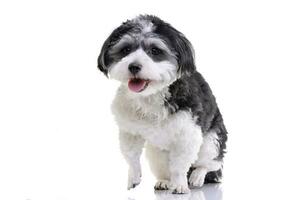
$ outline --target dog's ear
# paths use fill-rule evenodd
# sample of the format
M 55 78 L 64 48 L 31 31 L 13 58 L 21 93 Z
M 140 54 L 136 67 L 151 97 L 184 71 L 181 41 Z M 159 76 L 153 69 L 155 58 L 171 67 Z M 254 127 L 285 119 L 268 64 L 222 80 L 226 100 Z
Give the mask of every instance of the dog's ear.
M 111 34 L 105 41 L 102 47 L 100 54 L 98 58 L 98 67 L 107 77 L 108 75 L 108 68 L 112 61 L 112 59 L 109 55 L 109 51 L 111 47 L 117 43 L 122 37 L 122 36 L 130 31 L 134 27 L 130 20 L 127 21 L 123 23 L 111 33 Z
M 152 22 L 156 25 L 156 29 L 155 32 L 163 37 L 172 48 L 175 53 L 177 58 L 178 68 L 178 72 L 182 75 L 188 75 L 194 72 L 196 69 L 194 61 L 194 51 L 192 46 L 188 39 L 180 32 L 178 31 L 173 27 L 169 24 L 163 21 L 156 17 L 152 17 Z
M 194 51 L 192 46 L 188 39 L 187 39 L 182 33 L 178 32 L 174 35 L 173 41 L 174 47 L 177 54 L 178 70 L 179 73 L 183 75 L 188 75 L 192 73 L 196 70 L 194 59 Z
M 108 50 L 109 44 L 109 39 L 108 41 L 109 37 L 104 43 L 101 50 L 100 54 L 97 61 L 98 65 L 97 65 L 101 72 L 102 71 L 107 77 L 108 75 L 108 70 L 106 65 L 105 64 L 105 53 L 106 55 Z

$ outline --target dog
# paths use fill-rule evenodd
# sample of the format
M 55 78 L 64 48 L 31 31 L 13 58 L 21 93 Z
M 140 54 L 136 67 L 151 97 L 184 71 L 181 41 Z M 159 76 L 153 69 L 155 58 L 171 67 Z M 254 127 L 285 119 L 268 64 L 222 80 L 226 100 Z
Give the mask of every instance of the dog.
M 120 149 L 129 166 L 128 175 L 128 189 L 133 188 L 141 182 L 141 172 L 140 157 L 145 147 L 151 170 L 158 180 L 154 187 L 157 190 L 172 190 L 172 193 L 179 194 L 188 193 L 192 187 L 200 187 L 205 183 L 215 183 L 220 182 L 222 176 L 223 160 L 226 147 L 227 133 L 223 120 L 215 99 L 209 86 L 200 73 L 196 71 L 194 60 L 194 51 L 192 45 L 184 35 L 169 24 L 154 15 L 141 15 L 133 19 L 128 20 L 115 29 L 103 44 L 98 60 L 98 67 L 107 77 L 120 81 L 120 86 L 112 103 L 112 111 L 119 128 Z

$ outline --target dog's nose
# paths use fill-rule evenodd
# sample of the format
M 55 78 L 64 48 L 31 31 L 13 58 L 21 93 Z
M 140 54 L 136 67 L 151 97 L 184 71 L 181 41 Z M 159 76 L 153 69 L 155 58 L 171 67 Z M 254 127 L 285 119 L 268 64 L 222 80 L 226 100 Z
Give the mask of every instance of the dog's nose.
M 131 63 L 128 68 L 130 72 L 134 75 L 135 75 L 141 70 L 141 66 L 139 64 L 135 63 Z

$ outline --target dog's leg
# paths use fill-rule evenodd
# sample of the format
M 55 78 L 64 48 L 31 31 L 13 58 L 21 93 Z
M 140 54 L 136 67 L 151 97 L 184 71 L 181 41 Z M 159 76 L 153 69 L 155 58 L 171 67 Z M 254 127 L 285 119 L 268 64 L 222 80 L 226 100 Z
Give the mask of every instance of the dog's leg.
M 124 156 L 129 166 L 128 175 L 128 184 L 127 188 L 128 190 L 135 187 L 136 186 L 141 182 L 141 172 L 140 157 L 145 143 L 144 139 L 139 136 L 133 135 L 132 134 L 120 131 L 119 137 L 120 141 L 120 146 L 122 153 Z
M 215 177 L 209 182 L 213 181 L 217 182 L 220 181 L 221 177 L 221 171 L 217 172 L 219 170 L 221 170 L 222 164 L 222 160 L 217 160 L 216 158 L 218 157 L 220 150 L 217 133 L 213 132 L 209 132 L 203 139 L 203 144 L 202 144 L 199 152 L 198 153 L 198 158 L 193 164 L 193 168 L 195 168 L 191 173 L 189 179 L 189 184 L 192 186 L 196 187 L 200 187 L 204 184 L 205 180 L 206 174 L 210 172 L 214 175 L 210 177 Z
M 177 138 L 177 142 L 175 142 L 170 150 L 169 157 L 170 180 L 170 184 L 171 188 L 175 194 L 179 194 L 188 193 L 189 191 L 187 177 L 187 173 L 192 163 L 196 160 L 198 152 L 202 142 L 202 136 L 199 134 L 195 134 L 192 136 L 186 136 L 181 138 Z
M 169 188 L 169 182 L 170 178 L 169 171 L 169 165 L 168 161 L 169 157 L 169 152 L 165 150 L 162 150 L 157 147 L 150 145 L 152 144 L 147 143 L 146 148 L 146 155 L 149 162 L 150 168 L 153 173 L 157 179 L 157 182 L 154 187 L 155 190 L 168 190 Z

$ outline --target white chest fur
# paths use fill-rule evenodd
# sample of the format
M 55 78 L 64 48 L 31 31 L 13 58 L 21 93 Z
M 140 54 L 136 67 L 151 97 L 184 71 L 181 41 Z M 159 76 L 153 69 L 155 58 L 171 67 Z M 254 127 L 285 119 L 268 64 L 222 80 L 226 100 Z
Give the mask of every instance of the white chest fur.
M 162 92 L 151 96 L 145 97 L 138 96 L 134 94 L 130 94 L 126 89 L 121 86 L 118 91 L 112 105 L 112 111 L 118 124 L 120 131 L 128 132 L 128 133 L 141 136 L 149 143 L 162 149 L 168 150 L 173 142 L 178 138 L 177 136 L 190 133 L 192 132 L 183 130 L 196 130 L 202 131 L 195 123 L 190 112 L 186 111 L 182 111 L 171 115 L 164 105 L 164 99 L 170 94 L 166 91 L 162 91 Z

